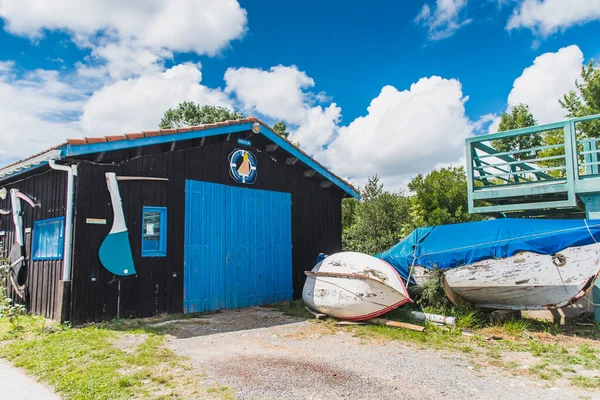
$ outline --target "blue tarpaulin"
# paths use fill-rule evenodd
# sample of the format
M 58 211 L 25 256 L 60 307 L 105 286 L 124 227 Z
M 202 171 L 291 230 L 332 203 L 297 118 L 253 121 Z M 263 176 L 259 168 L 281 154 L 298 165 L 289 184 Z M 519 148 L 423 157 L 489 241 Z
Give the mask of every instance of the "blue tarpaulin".
M 507 218 L 501 219 L 420 228 L 416 229 L 399 243 L 388 250 L 376 256 L 391 264 L 406 281 L 412 264 L 431 269 L 448 269 L 488 259 L 509 257 L 521 251 L 526 251 L 542 254 L 551 255 L 569 247 L 588 245 L 600 240 L 600 220 L 574 220 L 516 219 Z

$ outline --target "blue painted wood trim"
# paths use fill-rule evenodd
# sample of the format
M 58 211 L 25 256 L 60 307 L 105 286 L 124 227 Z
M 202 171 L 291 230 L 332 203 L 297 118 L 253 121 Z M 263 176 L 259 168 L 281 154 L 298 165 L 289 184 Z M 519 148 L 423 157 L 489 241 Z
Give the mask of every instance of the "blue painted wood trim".
M 141 249 L 142 257 L 167 257 L 167 207 L 157 206 L 143 206 L 142 215 Z M 146 241 L 144 238 L 144 232 L 146 228 L 144 216 L 145 216 L 146 212 L 157 212 L 160 214 L 159 225 L 159 248 L 156 250 L 146 250 L 144 245 Z
M 272 131 L 267 127 L 261 124 L 265 128 L 261 129 L 261 133 L 265 136 L 308 166 L 313 169 L 325 178 L 330 181 L 343 190 L 348 194 L 358 200 L 360 200 L 360 194 L 355 190 L 340 179 L 331 173 L 311 158 L 299 150 L 287 141 Z
M 250 130 L 252 126 L 253 122 L 238 124 L 169 135 L 159 136 L 129 140 L 121 140 L 113 142 L 107 142 L 74 146 L 68 144 L 64 156 L 76 156 L 94 153 L 104 152 L 136 147 L 179 141 L 226 134 Z M 320 165 L 310 157 L 272 131 L 265 125 L 261 124 L 262 128 L 260 133 L 266 137 L 327 179 L 351 196 L 359 200 L 361 195 L 354 189 Z
M 28 172 L 46 165 L 48 165 L 48 161 L 44 161 L 37 164 L 29 166 L 31 167 L 24 168 L 19 171 L 10 174 L 3 177 L 0 177 L 0 182 L 11 179 L 12 178 Z M 64 157 L 64 150 L 61 155 L 61 158 Z
M 32 252 L 32 260 L 36 261 L 55 260 L 62 260 L 63 256 L 64 244 L 65 218 L 64 216 L 60 216 L 43 220 L 34 221 L 33 225 Z M 58 255 L 54 256 L 35 256 L 38 252 L 40 244 L 40 226 L 46 223 L 53 222 L 58 221 L 62 222 L 61 229 L 59 232 L 58 249 Z
M 235 124 L 226 126 L 205 129 L 201 129 L 193 131 L 166 135 L 156 136 L 130 140 L 125 139 L 112 142 L 108 142 L 80 145 L 67 145 L 66 156 L 76 156 L 94 153 L 105 152 L 131 148 L 172 142 L 232 133 L 251 129 L 252 123 Z

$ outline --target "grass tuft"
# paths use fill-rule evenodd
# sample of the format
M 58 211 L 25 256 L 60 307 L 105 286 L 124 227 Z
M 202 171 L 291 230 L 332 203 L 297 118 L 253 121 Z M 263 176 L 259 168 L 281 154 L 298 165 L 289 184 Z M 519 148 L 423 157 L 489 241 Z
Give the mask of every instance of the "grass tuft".
M 598 376 L 592 377 L 582 376 L 581 375 L 570 378 L 570 381 L 575 385 L 584 388 L 592 389 L 596 389 L 600 388 L 600 377 Z

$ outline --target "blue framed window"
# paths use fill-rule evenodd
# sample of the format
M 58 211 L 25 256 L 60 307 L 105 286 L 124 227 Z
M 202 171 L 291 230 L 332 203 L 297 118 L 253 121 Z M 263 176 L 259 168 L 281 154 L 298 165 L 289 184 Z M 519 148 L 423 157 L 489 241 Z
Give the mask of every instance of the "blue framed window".
M 63 258 L 65 217 L 59 217 L 34 222 L 33 231 L 32 254 L 33 260 L 59 260 Z
M 161 257 L 166 256 L 166 246 L 167 232 L 166 228 L 167 220 L 167 211 L 166 207 L 143 207 L 142 226 L 142 257 Z

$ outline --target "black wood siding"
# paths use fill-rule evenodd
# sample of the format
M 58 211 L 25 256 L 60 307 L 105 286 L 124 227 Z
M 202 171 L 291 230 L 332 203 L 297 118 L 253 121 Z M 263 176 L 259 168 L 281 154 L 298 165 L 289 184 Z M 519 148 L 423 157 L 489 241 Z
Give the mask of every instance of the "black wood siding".
M 320 188 L 320 179 L 302 177 L 306 167 L 285 164 L 285 154 L 278 154 L 279 159 L 255 148 L 249 148 L 258 158 L 258 177 L 253 185 L 236 184 L 229 176 L 228 155 L 236 148 L 244 148 L 223 137 L 200 139 L 174 145 L 168 144 L 153 148 L 122 150 L 104 154 L 101 162 L 111 161 L 117 165 L 106 165 L 84 161 L 79 164 L 76 204 L 74 258 L 71 316 L 75 323 L 116 317 L 143 317 L 165 312 L 183 312 L 183 300 L 185 179 L 190 179 L 260 189 L 292 193 L 293 284 L 295 297 L 300 297 L 305 278 L 304 271 L 312 268 L 319 252 L 333 253 L 341 250 L 341 191 L 335 187 L 328 189 Z M 105 179 L 105 172 L 115 172 L 119 175 L 165 177 L 169 182 L 120 181 L 119 184 L 137 275 L 128 277 L 114 277 L 99 264 L 98 249 L 111 228 L 112 210 Z M 167 257 L 141 257 L 142 206 L 166 206 L 168 210 Z M 107 218 L 107 225 L 86 224 L 86 218 Z
M 15 180 L 10 183 L 0 184 L 10 192 L 10 189 L 17 189 L 30 197 L 41 206 L 34 209 L 22 200 L 23 222 L 24 230 L 31 228 L 31 233 L 24 233 L 25 248 L 28 267 L 28 295 L 25 302 L 29 311 L 50 318 L 54 318 L 54 310 L 57 294 L 58 283 L 62 276 L 62 260 L 35 261 L 31 260 L 31 250 L 33 226 L 34 221 L 43 220 L 51 218 L 65 216 L 65 205 L 67 174 L 64 172 L 51 170 L 46 166 L 36 171 L 35 175 Z M 14 241 L 14 227 L 12 213 L 8 215 L 0 215 L 0 230 L 5 231 L 5 235 L 0 237 L 0 254 L 3 260 L 7 258 Z M 5 200 L 0 199 L 0 208 L 4 210 L 11 210 L 10 193 Z M 16 295 L 13 292 L 13 298 L 17 299 Z

